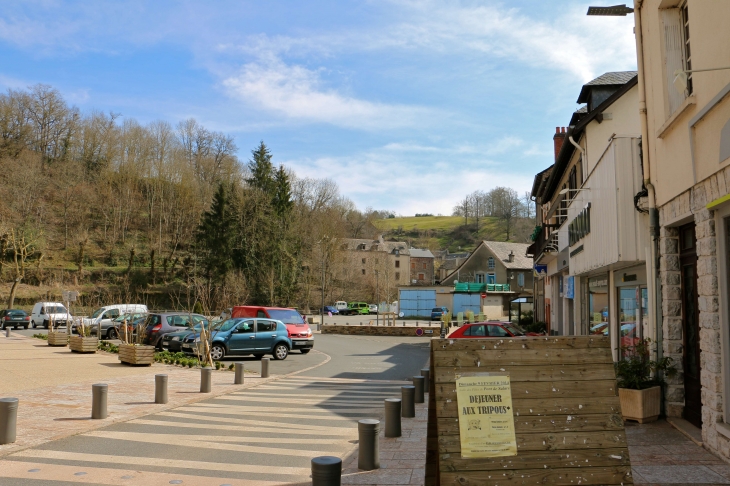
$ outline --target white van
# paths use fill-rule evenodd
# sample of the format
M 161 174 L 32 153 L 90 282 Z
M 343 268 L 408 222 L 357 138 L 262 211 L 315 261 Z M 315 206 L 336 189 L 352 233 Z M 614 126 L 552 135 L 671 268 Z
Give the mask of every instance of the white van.
M 343 301 L 337 301 L 334 304 L 334 306 L 338 311 L 349 308 L 347 302 Z
M 72 321 L 73 318 L 68 310 L 62 303 L 56 302 L 39 302 L 35 303 L 31 313 L 31 327 L 40 327 L 49 328 L 50 322 L 52 319 L 55 326 L 62 325 L 66 325 L 67 321 Z
M 148 313 L 148 309 L 146 305 L 140 304 L 116 304 L 102 307 L 98 309 L 89 317 L 84 318 L 83 322 L 86 326 L 90 326 L 91 333 L 96 334 L 100 324 L 101 328 L 101 336 L 111 339 L 115 336 L 115 329 L 113 325 L 114 319 L 124 314 L 144 314 Z M 72 325 L 72 331 L 76 331 L 76 325 Z

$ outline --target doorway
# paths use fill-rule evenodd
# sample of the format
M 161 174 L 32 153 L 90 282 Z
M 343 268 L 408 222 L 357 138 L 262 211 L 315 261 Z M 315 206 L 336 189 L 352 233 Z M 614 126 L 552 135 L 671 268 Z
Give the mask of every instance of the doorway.
M 702 410 L 700 374 L 701 370 L 700 357 L 699 319 L 697 281 L 697 262 L 695 224 L 691 223 L 679 228 L 680 272 L 681 278 L 682 313 L 683 335 L 683 364 L 685 400 L 683 418 L 698 427 L 702 428 Z

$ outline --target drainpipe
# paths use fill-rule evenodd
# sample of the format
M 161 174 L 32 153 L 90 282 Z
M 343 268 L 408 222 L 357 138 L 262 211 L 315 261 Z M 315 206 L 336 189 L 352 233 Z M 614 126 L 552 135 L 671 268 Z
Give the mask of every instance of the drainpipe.
M 660 264 L 660 258 L 659 241 L 660 233 L 659 214 L 656 205 L 656 196 L 655 189 L 651 181 L 651 170 L 646 98 L 645 76 L 643 52 L 642 11 L 643 0 L 634 0 L 635 35 L 637 52 L 638 88 L 639 102 L 639 109 L 641 128 L 644 177 L 644 184 L 648 194 L 650 242 L 650 252 L 652 260 L 650 267 L 651 271 L 651 279 L 654 283 L 654 302 L 653 323 L 656 334 L 657 355 L 656 359 L 661 360 L 663 356 L 663 330 L 661 314 L 662 310 L 661 285 L 659 270 Z M 665 415 L 665 408 L 664 397 L 662 396 L 661 413 Z
M 568 138 L 569 142 L 580 152 L 581 156 L 581 166 L 582 170 L 587 170 L 585 166 L 584 168 L 584 164 L 585 150 L 577 143 L 576 143 L 571 134 Z

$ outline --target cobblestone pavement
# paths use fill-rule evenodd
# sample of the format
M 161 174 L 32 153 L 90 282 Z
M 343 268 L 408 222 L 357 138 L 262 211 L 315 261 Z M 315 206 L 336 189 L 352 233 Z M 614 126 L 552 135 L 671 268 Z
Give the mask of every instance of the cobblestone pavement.
M 692 441 L 664 420 L 641 425 L 630 422 L 626 424 L 626 433 L 635 484 L 658 486 L 671 485 L 675 486 L 704 485 L 730 485 L 730 466 L 725 462 Z

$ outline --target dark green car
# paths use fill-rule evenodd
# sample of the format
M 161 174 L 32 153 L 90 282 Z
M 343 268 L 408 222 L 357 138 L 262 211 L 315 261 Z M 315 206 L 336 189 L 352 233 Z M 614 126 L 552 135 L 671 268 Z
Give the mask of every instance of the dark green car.
M 161 347 L 165 350 L 167 350 L 173 353 L 182 351 L 181 345 L 185 337 L 191 334 L 194 334 L 199 332 L 201 328 L 201 324 L 197 324 L 191 329 L 189 328 L 175 332 L 170 333 L 163 335 L 161 342 Z M 210 325 L 208 321 L 204 321 L 205 329 L 209 329 Z M 220 321 L 216 321 L 212 324 L 215 326 Z

